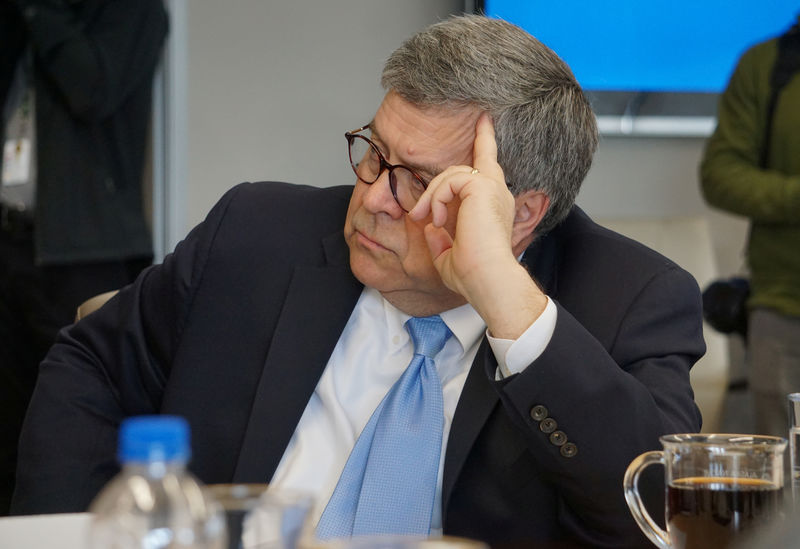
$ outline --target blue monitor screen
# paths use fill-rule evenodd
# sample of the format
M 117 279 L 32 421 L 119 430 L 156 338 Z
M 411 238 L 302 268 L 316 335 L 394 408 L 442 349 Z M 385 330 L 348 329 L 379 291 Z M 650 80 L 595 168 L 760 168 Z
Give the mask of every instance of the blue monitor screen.
M 534 0 L 484 0 L 483 9 L 488 16 L 503 18 L 524 28 L 559 54 L 571 67 L 582 86 L 589 90 L 607 91 L 682 92 L 717 93 L 723 91 L 739 57 L 748 46 L 786 31 L 792 24 L 800 11 L 799 0 L 676 0 L 668 1 L 620 0 L 605 1 L 589 0 L 550 1 Z

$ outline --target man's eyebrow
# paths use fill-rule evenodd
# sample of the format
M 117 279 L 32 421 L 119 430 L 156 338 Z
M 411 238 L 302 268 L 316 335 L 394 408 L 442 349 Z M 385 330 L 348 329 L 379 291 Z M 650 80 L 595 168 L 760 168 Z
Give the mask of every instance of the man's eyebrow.
M 428 182 L 444 170 L 441 167 L 432 165 L 426 165 L 410 163 L 400 163 L 404 166 L 412 169 L 416 173 L 421 176 Z M 373 119 L 367 126 L 370 130 L 372 138 L 380 147 L 384 155 L 388 156 L 388 149 L 385 144 L 376 128 Z

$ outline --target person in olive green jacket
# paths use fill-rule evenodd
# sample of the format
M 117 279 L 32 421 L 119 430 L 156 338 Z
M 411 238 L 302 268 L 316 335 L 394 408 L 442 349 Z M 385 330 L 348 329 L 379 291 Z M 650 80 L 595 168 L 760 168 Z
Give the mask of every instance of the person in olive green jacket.
M 748 351 L 749 379 L 754 398 L 755 428 L 760 433 L 787 436 L 788 425 L 786 393 L 800 391 L 800 71 L 794 73 L 778 95 L 767 153 L 762 162 L 770 91 L 770 79 L 778 54 L 778 38 L 756 44 L 743 54 L 719 103 L 717 128 L 709 140 L 701 166 L 702 189 L 706 200 L 712 206 L 750 219 L 750 232 L 747 247 L 747 259 L 751 277 L 751 293 L 748 303 L 749 314 Z M 790 32 L 799 30 L 797 24 Z

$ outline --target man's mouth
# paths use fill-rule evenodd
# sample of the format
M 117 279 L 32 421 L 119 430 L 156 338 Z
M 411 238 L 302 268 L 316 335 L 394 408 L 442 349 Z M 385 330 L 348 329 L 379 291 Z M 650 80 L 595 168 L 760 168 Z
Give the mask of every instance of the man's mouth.
M 368 249 L 376 250 L 389 251 L 388 249 L 377 241 L 373 239 L 368 236 L 363 232 L 357 229 L 355 232 L 358 243 Z

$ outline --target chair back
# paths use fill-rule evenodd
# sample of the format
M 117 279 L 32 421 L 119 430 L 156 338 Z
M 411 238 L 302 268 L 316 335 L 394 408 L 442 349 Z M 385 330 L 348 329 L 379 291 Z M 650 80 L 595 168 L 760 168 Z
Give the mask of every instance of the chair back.
M 101 307 L 120 290 L 113 290 L 106 292 L 94 296 L 88 299 L 78 306 L 76 313 L 75 322 L 77 322 L 88 315 Z

